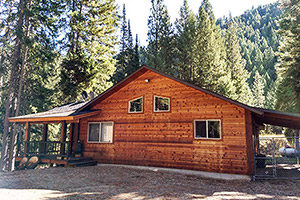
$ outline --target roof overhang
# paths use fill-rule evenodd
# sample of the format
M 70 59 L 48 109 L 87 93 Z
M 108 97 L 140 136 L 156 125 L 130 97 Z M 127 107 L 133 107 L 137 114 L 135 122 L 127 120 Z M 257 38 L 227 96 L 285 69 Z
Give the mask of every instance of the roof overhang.
M 300 115 L 293 113 L 289 113 L 276 111 L 272 110 L 257 108 L 259 111 L 263 112 L 263 115 L 260 115 L 254 114 L 254 119 L 257 124 L 268 124 L 278 126 L 285 127 L 298 130 L 300 129 Z
M 99 114 L 101 110 L 91 110 L 88 112 L 71 112 L 59 113 L 55 113 L 51 115 L 45 115 L 35 116 L 29 117 L 32 115 L 16 117 L 9 118 L 9 122 L 22 123 L 30 122 L 33 123 L 59 123 L 65 121 L 68 123 L 78 123 L 79 121 L 79 119 L 83 118 L 88 117 Z

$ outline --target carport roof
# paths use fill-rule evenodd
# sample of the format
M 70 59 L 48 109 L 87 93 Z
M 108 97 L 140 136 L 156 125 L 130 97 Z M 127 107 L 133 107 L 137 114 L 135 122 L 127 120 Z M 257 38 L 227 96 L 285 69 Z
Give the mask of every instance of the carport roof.
M 257 115 L 259 114 L 254 113 L 254 119 L 256 123 L 261 124 L 267 124 L 279 126 L 286 127 L 299 130 L 300 128 L 300 115 L 295 113 L 291 113 L 283 112 L 272 110 L 260 108 L 253 108 L 263 113 L 262 115 Z

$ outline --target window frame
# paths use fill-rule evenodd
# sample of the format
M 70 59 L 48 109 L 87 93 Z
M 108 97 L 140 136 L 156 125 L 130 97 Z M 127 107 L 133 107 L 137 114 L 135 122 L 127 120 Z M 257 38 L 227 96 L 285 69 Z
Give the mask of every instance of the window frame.
M 170 112 L 171 110 L 171 98 L 169 97 L 164 96 L 154 95 L 153 98 L 153 112 L 157 112 L 159 113 L 160 112 Z M 168 99 L 169 101 L 169 103 L 168 110 L 158 110 L 156 111 L 155 108 L 155 99 L 156 97 Z
M 204 140 L 202 139 L 215 140 L 222 140 L 222 120 L 220 119 L 195 119 L 194 122 L 194 139 L 200 139 Z M 219 122 L 220 130 L 220 137 L 218 138 L 214 138 L 208 137 L 208 122 L 211 121 L 217 121 Z M 206 137 L 197 137 L 196 134 L 196 122 L 199 121 L 205 121 L 206 123 Z
M 144 111 L 144 96 L 141 96 L 130 100 L 128 100 L 128 113 L 143 113 Z M 142 111 L 138 111 L 132 112 L 130 110 L 130 102 L 140 99 L 141 97 L 142 101 Z
M 114 139 L 114 122 L 112 121 L 102 121 L 100 122 L 88 122 L 88 126 L 87 139 L 87 143 L 104 143 L 109 144 L 113 143 Z M 109 142 L 105 141 L 101 141 L 101 136 L 102 132 L 101 134 L 102 123 L 111 123 L 112 125 L 112 140 Z M 92 124 L 99 124 L 100 128 L 99 126 L 99 141 L 89 141 L 89 133 L 90 127 L 89 125 Z

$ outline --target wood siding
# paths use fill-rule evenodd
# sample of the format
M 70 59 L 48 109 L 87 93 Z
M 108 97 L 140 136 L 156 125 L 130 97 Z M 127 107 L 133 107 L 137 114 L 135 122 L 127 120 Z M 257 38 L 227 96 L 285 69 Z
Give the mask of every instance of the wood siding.
M 250 174 L 253 163 L 249 160 L 251 156 L 251 150 L 246 148 L 252 148 L 251 137 L 251 124 L 246 124 L 246 113 L 245 109 L 223 100 L 195 89 L 151 71 L 148 71 L 143 74 L 126 85 L 90 109 L 101 109 L 100 114 L 82 119 L 80 121 L 80 139 L 83 143 L 84 147 L 84 156 L 89 156 L 101 163 L 114 163 L 138 165 L 158 166 L 200 170 L 206 171 L 239 174 Z M 102 121 L 114 121 L 113 134 L 113 143 L 87 143 L 87 138 L 88 122 L 99 122 Z M 221 139 L 194 139 L 194 119 L 221 119 Z M 171 106 L 169 112 L 154 112 L 154 95 L 169 97 Z M 143 113 L 128 113 L 128 101 L 143 95 Z M 150 79 L 149 83 L 145 83 L 145 79 Z M 251 118 L 248 113 L 247 119 Z

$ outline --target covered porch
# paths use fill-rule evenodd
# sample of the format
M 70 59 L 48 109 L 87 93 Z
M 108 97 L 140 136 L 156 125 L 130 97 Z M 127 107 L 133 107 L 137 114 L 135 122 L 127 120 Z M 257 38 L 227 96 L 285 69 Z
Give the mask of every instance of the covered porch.
M 77 103 L 67 104 L 45 112 L 29 115 L 10 118 L 9 121 L 15 123 L 15 126 L 24 126 L 24 134 L 19 134 L 17 146 L 16 162 L 20 161 L 22 158 L 27 157 L 37 156 L 40 163 L 61 164 L 68 164 L 70 160 L 74 160 L 73 157 L 81 157 L 81 153 L 83 147 L 79 139 L 80 131 L 80 119 L 86 117 L 98 114 L 101 110 L 93 110 L 78 112 L 77 109 L 84 105 L 87 102 L 81 102 Z M 59 136 L 54 138 L 49 139 L 49 127 L 54 125 L 59 125 Z M 39 126 L 42 130 L 38 132 L 38 137 L 32 140 L 32 130 L 34 126 Z

